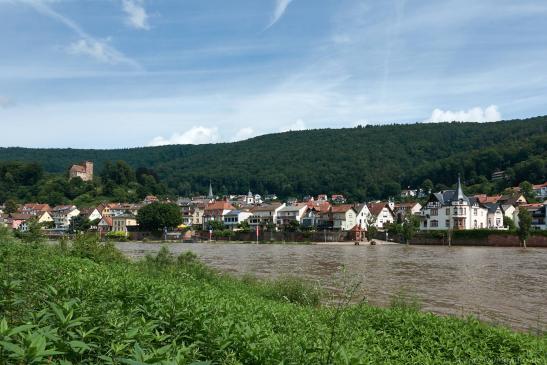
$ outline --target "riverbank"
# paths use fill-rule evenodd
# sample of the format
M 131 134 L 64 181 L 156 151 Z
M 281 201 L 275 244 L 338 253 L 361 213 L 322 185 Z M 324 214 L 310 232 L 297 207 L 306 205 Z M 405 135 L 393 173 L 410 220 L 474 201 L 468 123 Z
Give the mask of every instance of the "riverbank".
M 492 364 L 497 363 L 542 363 L 547 357 L 547 339 L 487 325 L 471 318 L 464 320 L 419 312 L 402 302 L 390 309 L 381 309 L 366 304 L 344 307 L 319 307 L 299 303 L 290 293 L 300 298 L 309 292 L 293 285 L 273 285 L 267 290 L 248 280 L 237 280 L 229 276 L 217 274 L 196 261 L 194 255 L 184 254 L 176 261 L 165 252 L 152 259 L 137 263 L 129 263 L 112 247 L 90 241 L 77 243 L 70 248 L 58 248 L 39 245 L 24 245 L 4 242 L 0 245 L 0 281 L 10 283 L 2 287 L 2 316 L 6 327 L 14 329 L 13 334 L 0 343 L 0 356 L 13 363 L 21 363 L 16 347 L 27 348 L 31 337 L 43 344 L 42 358 L 55 362 L 65 359 L 75 363 L 169 363 L 181 364 L 209 360 L 215 363 L 236 364 L 309 364 L 332 363 L 336 364 L 383 363 L 395 364 L 456 363 Z M 21 329 L 14 328 L 24 323 L 29 325 Z M 282 295 L 272 295 L 272 287 Z

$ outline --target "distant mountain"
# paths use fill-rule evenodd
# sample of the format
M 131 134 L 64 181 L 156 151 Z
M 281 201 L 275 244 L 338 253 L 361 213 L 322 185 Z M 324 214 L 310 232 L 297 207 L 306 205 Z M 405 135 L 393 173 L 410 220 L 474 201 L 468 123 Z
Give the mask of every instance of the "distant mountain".
M 336 129 L 324 129 L 288 132 L 266 135 L 239 142 L 204 145 L 178 145 L 110 150 L 0 148 L 0 160 L 38 162 L 49 173 L 66 172 L 70 165 L 85 160 L 94 160 L 98 172 L 107 161 L 124 160 L 134 168 L 146 167 L 154 170 L 173 193 L 186 194 L 200 192 L 205 193 L 211 179 L 215 193 L 252 191 L 262 193 L 270 192 L 283 196 L 325 193 L 341 193 L 358 200 L 385 197 L 397 194 L 402 187 L 421 185 L 427 178 L 437 185 L 452 185 L 459 172 L 467 185 L 481 186 L 493 190 L 526 180 L 538 182 L 547 180 L 547 116 L 491 123 L 474 123 L 402 124 Z M 494 185 L 489 181 L 491 174 L 498 170 L 505 170 L 508 180 Z

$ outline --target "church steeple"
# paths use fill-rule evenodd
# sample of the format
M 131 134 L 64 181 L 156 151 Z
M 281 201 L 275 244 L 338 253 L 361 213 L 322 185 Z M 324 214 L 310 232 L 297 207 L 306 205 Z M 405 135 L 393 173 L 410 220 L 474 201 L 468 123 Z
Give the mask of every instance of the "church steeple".
M 462 200 L 466 199 L 466 196 L 464 195 L 462 187 L 461 182 L 460 174 L 458 174 L 458 179 L 456 195 L 456 200 Z
M 210 180 L 209 188 L 209 192 L 207 198 L 212 199 L 214 198 L 212 187 L 211 181 Z

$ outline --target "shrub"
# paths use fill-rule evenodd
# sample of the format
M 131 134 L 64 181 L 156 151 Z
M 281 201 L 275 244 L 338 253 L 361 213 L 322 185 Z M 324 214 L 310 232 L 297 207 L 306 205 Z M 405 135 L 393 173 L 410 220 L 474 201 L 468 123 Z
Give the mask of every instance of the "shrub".
M 112 243 L 106 242 L 100 242 L 99 236 L 92 234 L 84 234 L 76 236 L 69 251 L 70 255 L 83 258 L 87 258 L 99 262 L 122 262 L 127 261 L 123 255 Z
M 390 307 L 394 309 L 402 310 L 407 311 L 421 311 L 421 302 L 419 298 L 414 294 L 410 294 L 403 290 L 396 294 L 391 297 L 390 303 Z
M 105 236 L 106 239 L 112 241 L 124 242 L 128 240 L 127 234 L 126 232 L 118 231 L 110 231 L 112 232 L 108 232 Z
M 269 299 L 285 301 L 292 303 L 307 305 L 318 306 L 320 303 L 322 295 L 321 289 L 317 286 L 309 283 L 299 278 L 290 276 L 286 276 L 273 280 L 267 281 L 261 285 L 262 296 Z

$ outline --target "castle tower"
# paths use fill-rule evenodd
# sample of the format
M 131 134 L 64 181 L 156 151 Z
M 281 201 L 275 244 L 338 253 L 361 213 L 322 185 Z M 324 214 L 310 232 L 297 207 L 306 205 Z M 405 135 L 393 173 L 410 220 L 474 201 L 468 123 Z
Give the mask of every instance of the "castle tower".
M 92 181 L 93 179 L 93 165 L 94 167 L 93 161 L 88 160 L 86 161 L 85 162 L 85 169 L 87 176 L 87 181 Z

